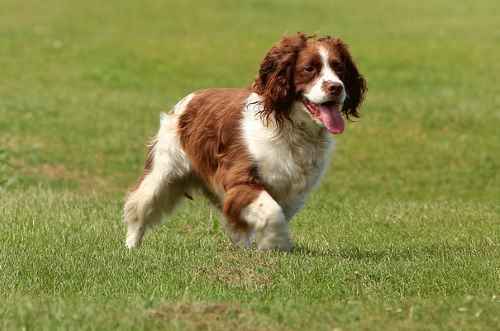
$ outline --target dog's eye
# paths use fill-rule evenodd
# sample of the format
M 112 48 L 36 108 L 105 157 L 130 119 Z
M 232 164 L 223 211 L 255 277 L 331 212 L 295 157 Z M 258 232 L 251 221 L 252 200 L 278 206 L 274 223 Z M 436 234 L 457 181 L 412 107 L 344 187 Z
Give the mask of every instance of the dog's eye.
M 315 69 L 312 65 L 308 65 L 304 66 L 304 71 L 308 72 L 309 73 L 313 72 Z
M 338 73 L 343 71 L 344 69 L 343 65 L 341 64 L 343 63 L 337 62 L 332 62 L 331 64 L 331 68 L 336 72 Z

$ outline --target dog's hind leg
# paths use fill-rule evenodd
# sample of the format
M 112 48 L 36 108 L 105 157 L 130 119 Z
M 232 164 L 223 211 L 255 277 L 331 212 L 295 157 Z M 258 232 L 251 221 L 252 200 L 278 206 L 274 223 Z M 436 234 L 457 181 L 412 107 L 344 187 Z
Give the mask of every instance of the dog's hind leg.
M 177 131 L 177 115 L 163 115 L 158 134 L 150 146 L 148 156 L 145 165 L 144 174 L 135 189 L 131 191 L 127 197 L 124 208 L 124 221 L 127 227 L 126 247 L 134 248 L 140 245 L 146 229 L 150 226 L 159 223 L 163 213 L 171 212 L 184 195 L 185 190 L 184 183 L 190 174 L 190 163 L 181 147 Z

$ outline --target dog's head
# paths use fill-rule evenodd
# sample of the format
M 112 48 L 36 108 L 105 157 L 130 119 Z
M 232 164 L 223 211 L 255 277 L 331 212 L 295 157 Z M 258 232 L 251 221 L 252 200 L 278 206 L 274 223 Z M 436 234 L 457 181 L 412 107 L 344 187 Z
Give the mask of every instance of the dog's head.
M 276 120 L 278 125 L 282 125 L 285 120 L 290 119 L 291 106 L 296 102 L 300 103 L 300 110 L 306 112 L 314 122 L 325 127 L 330 132 L 335 134 L 343 132 L 344 126 L 344 120 L 341 113 L 347 118 L 351 117 L 359 117 L 358 111 L 366 90 L 366 81 L 359 72 L 344 42 L 338 38 L 327 37 L 317 38 L 298 33 L 292 36 L 286 36 L 269 50 L 261 64 L 258 76 L 252 86 L 255 92 L 263 97 L 263 107 L 262 114 L 269 119 L 272 115 Z

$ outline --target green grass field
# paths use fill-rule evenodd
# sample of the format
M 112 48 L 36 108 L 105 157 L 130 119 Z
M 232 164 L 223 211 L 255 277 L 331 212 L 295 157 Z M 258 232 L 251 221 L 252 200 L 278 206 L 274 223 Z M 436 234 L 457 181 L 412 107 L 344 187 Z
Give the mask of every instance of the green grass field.
M 375 2 L 281 1 L 66 1 L 0 0 L 0 330 L 441 330 L 500 330 L 500 74 L 500 28 L 498 0 L 464 1 L 439 0 L 430 2 L 379 1 Z M 121 211 L 124 194 L 141 172 L 147 139 L 157 131 L 159 115 L 187 93 L 198 88 L 245 86 L 252 81 L 265 51 L 284 34 L 299 31 L 340 36 L 347 41 L 370 88 L 360 121 L 351 124 L 337 140 L 338 147 L 327 176 L 290 227 L 297 248 L 290 254 L 233 249 L 203 198 L 185 203 L 168 221 L 149 234 L 142 249 L 130 252 L 125 249 Z

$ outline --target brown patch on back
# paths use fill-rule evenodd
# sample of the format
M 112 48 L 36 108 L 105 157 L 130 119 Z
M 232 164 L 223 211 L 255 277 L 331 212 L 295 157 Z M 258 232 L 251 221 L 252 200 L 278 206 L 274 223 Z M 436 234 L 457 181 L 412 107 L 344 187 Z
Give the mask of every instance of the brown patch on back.
M 234 227 L 241 228 L 246 228 L 246 224 L 239 219 L 239 215 L 242 208 L 254 200 L 262 188 L 257 169 L 253 163 L 241 136 L 241 126 L 244 104 L 251 92 L 246 89 L 208 89 L 196 93 L 180 117 L 178 127 L 180 139 L 183 148 L 191 161 L 194 173 L 203 180 L 214 194 L 225 192 L 223 211 Z
M 179 119 L 179 131 L 181 144 L 192 162 L 192 166 L 197 174 L 209 183 L 215 180 L 226 191 L 236 178 L 246 180 L 242 173 L 249 174 L 248 170 L 251 166 L 246 149 L 239 137 L 241 120 L 243 115 L 242 110 L 244 103 L 250 92 L 243 89 L 210 89 L 196 93 Z

